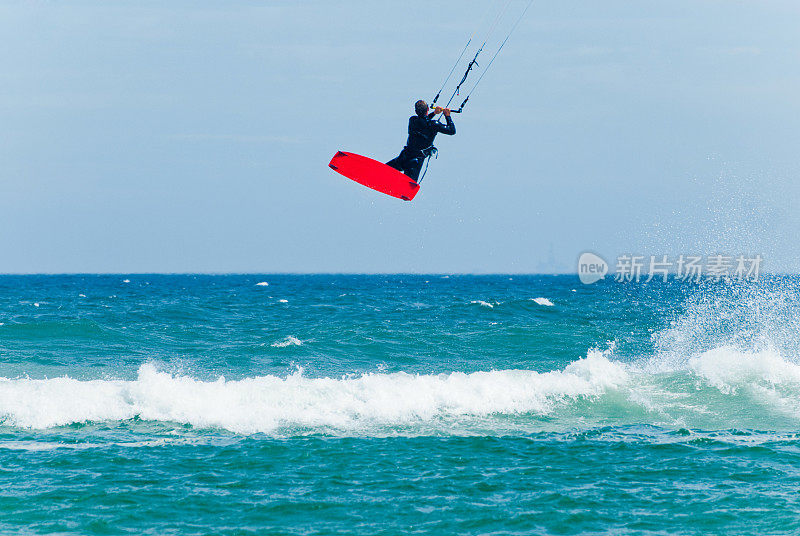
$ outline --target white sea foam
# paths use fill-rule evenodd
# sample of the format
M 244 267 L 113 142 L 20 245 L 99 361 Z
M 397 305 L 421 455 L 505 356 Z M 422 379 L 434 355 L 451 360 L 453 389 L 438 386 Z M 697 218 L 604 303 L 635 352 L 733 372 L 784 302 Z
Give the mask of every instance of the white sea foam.
M 682 422 L 689 426 L 711 429 L 728 428 L 771 429 L 795 429 L 800 419 L 800 366 L 794 358 L 781 355 L 775 348 L 748 351 L 729 345 L 723 345 L 690 357 L 684 361 L 656 356 L 635 366 L 640 378 L 641 389 L 637 389 L 637 395 L 650 394 L 637 401 L 644 407 L 646 398 L 657 412 L 670 415 L 673 422 Z
M 532 298 L 532 302 L 533 301 L 539 305 L 543 306 L 547 306 L 551 307 L 554 306 L 553 302 L 546 298 L 542 297 L 538 297 L 536 298 Z
M 477 304 L 483 307 L 492 308 L 495 306 L 493 304 L 482 300 L 474 300 L 469 303 L 473 304 Z
M 69 444 L 50 442 L 26 441 L 0 441 L 0 449 L 25 451 L 34 452 L 49 451 L 61 448 L 68 449 L 73 449 L 80 448 L 73 444 Z M 78 445 L 82 446 L 85 444 L 80 444 Z
M 265 281 L 260 282 L 256 283 L 256 286 L 269 286 L 269 283 Z
M 109 443 L 75 442 L 77 443 L 65 442 L 54 442 L 27 440 L 18 441 L 14 440 L 8 441 L 4 441 L 0 440 L 0 449 L 35 452 L 59 450 L 84 450 L 108 448 Z M 167 445 L 188 445 L 197 444 L 202 441 L 198 438 L 188 438 L 177 437 L 173 438 L 161 438 L 148 440 L 138 441 L 112 442 L 111 444 L 126 448 L 159 447 Z
M 750 406 L 765 407 L 769 413 L 796 421 L 800 415 L 800 364 L 784 359 L 775 349 L 767 349 L 755 352 L 744 352 L 732 347 L 721 347 L 706 352 L 695 358 L 690 359 L 689 365 L 694 373 L 725 395 L 732 396 Z M 768 422 L 762 419 L 756 426 L 763 428 Z
M 332 433 L 348 435 L 383 434 L 400 429 L 410 433 L 458 433 L 458 428 L 472 434 L 481 426 L 504 430 L 570 429 L 614 423 L 649 424 L 711 430 L 728 429 L 795 429 L 800 421 L 800 365 L 774 351 L 746 352 L 729 347 L 719 347 L 687 360 L 680 369 L 654 370 L 645 362 L 622 363 L 613 359 L 613 348 L 604 352 L 594 350 L 560 370 L 541 372 L 529 370 L 496 370 L 467 373 L 423 374 L 375 372 L 355 376 L 311 378 L 300 371 L 284 376 L 269 375 L 235 380 L 204 381 L 184 375 L 168 373 L 151 364 L 142 365 L 135 380 L 79 380 L 67 377 L 47 379 L 0 378 L 0 424 L 38 429 L 84 422 L 116 421 L 134 419 L 185 424 L 200 428 L 219 428 L 242 434 Z M 296 338 L 288 337 L 278 344 L 297 345 Z
M 286 299 L 278 299 L 279 303 L 288 303 L 288 300 Z
M 277 348 L 292 346 L 300 346 L 303 344 L 301 340 L 295 337 L 291 336 L 287 336 L 287 337 L 279 341 L 277 341 L 271 344 L 272 347 L 279 347 Z
M 402 373 L 374 373 L 342 378 L 307 378 L 300 371 L 285 377 L 267 376 L 228 381 L 221 377 L 215 381 L 203 381 L 160 371 L 152 364 L 141 365 L 136 381 L 100 380 L 81 381 L 66 377 L 42 380 L 24 379 L 0 379 L 0 422 L 17 427 L 44 428 L 81 422 L 125 420 L 137 417 L 144 420 L 184 423 L 199 427 L 220 427 L 238 433 L 273 432 L 283 429 L 329 429 L 351 431 L 377 426 L 401 426 L 441 419 L 523 413 L 546 414 L 563 401 L 599 395 L 627 382 L 627 372 L 597 351 L 585 358 L 572 363 L 562 371 L 543 373 L 525 370 L 513 370 L 425 375 Z

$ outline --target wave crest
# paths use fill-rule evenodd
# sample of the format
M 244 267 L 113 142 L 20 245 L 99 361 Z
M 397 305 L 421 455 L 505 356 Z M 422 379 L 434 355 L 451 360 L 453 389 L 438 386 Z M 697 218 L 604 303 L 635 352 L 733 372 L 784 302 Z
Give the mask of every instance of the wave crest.
M 736 429 L 776 430 L 796 429 L 800 414 L 800 366 L 774 351 L 745 352 L 729 347 L 719 347 L 689 359 L 680 369 L 653 368 L 648 362 L 622 363 L 610 358 L 613 351 L 593 351 L 559 371 L 539 372 L 528 370 L 501 370 L 436 374 L 372 373 L 338 378 L 305 376 L 301 370 L 283 377 L 271 375 L 233 380 L 206 381 L 159 370 L 152 364 L 141 365 L 136 380 L 79 380 L 66 377 L 40 380 L 0 378 L 0 423 L 12 427 L 43 428 L 87 422 L 122 421 L 137 418 L 145 421 L 186 424 L 200 428 L 215 428 L 243 434 L 260 433 L 279 435 L 316 434 L 358 435 L 437 435 L 526 433 L 545 430 L 563 430 L 610 425 L 648 425 L 709 430 Z
M 0 379 L 0 418 L 4 424 L 20 427 L 44 428 L 82 422 L 124 420 L 136 417 L 145 420 L 185 423 L 198 427 L 217 427 L 240 433 L 267 433 L 295 429 L 354 431 L 377 426 L 405 426 L 443 419 L 510 414 L 548 414 L 562 401 L 598 395 L 627 381 L 625 371 L 599 352 L 593 352 L 587 357 L 571 364 L 562 371 L 542 373 L 525 370 L 510 370 L 430 375 L 395 373 L 368 373 L 356 377 L 330 378 L 308 378 L 299 371 L 284 378 L 270 375 L 231 381 L 221 377 L 215 381 L 204 381 L 160 371 L 152 364 L 141 365 L 136 381 L 100 380 L 82 381 L 65 377 L 45 380 L 19 379 Z

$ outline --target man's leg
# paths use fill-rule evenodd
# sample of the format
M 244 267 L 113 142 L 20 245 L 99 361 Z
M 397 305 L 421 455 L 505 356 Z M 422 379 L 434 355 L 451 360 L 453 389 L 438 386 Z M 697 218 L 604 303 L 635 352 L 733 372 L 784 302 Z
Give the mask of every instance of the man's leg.
M 404 173 L 410 178 L 414 181 L 417 182 L 423 164 L 425 160 L 425 156 L 419 156 L 419 157 L 410 159 L 404 162 Z
M 404 163 L 403 158 L 403 153 L 401 152 L 399 156 L 394 159 L 393 159 L 388 162 L 385 164 L 397 170 L 402 172 Z

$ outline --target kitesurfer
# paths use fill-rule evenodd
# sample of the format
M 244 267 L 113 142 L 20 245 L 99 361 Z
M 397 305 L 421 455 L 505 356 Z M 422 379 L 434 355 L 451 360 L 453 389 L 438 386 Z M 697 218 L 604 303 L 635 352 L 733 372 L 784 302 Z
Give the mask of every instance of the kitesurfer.
M 415 103 L 415 115 L 409 118 L 408 138 L 405 146 L 398 157 L 388 162 L 388 165 L 402 172 L 416 182 L 425 159 L 436 151 L 433 142 L 438 132 L 447 135 L 454 135 L 456 131 L 455 126 L 451 117 L 449 108 L 442 108 L 438 106 L 430 114 L 428 105 L 424 100 L 420 100 Z M 444 113 L 446 124 L 441 123 L 433 119 L 435 114 Z

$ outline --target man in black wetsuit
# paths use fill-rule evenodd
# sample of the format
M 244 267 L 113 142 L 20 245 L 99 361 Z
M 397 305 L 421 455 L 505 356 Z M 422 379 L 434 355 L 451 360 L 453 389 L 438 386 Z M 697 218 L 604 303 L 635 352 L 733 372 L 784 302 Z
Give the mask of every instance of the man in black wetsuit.
M 416 115 L 409 118 L 408 138 L 405 146 L 398 157 L 388 162 L 388 165 L 404 173 L 416 182 L 425 159 L 435 150 L 432 144 L 437 133 L 449 135 L 454 135 L 456 130 L 448 108 L 437 107 L 429 114 L 429 108 L 425 100 L 420 100 L 415 103 Z M 434 115 L 444 112 L 446 124 L 433 120 Z

